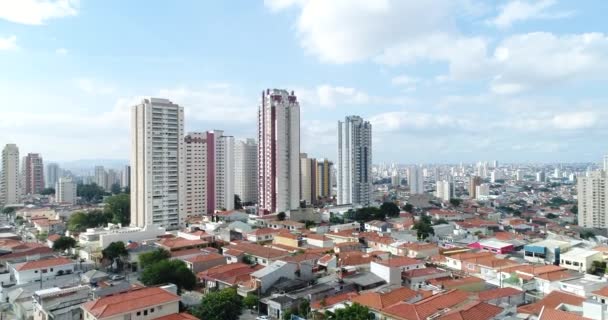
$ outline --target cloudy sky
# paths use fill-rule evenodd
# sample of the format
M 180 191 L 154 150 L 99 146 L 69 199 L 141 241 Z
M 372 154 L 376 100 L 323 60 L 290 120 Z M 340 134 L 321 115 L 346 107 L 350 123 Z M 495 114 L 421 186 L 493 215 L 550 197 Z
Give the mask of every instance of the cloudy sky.
M 187 130 L 221 129 L 239 138 L 254 137 L 257 107 L 261 91 L 269 86 L 295 90 L 301 101 L 302 151 L 318 157 L 335 158 L 336 122 L 352 113 L 371 120 L 374 127 L 374 162 L 423 163 L 470 162 L 479 160 L 564 162 L 597 161 L 608 151 L 608 25 L 605 21 L 608 1 L 524 1 L 441 0 L 429 1 L 383 0 L 147 1 L 0 0 L 0 144 L 17 143 L 22 152 L 41 152 L 46 160 L 60 161 L 92 158 L 129 159 L 129 107 L 143 96 L 167 97 L 185 107 Z

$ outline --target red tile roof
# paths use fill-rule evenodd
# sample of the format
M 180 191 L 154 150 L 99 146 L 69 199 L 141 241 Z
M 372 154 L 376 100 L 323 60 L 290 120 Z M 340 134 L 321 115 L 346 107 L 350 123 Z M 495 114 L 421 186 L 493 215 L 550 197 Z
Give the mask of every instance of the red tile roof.
M 15 269 L 18 271 L 22 271 L 29 270 L 45 268 L 70 264 L 74 264 L 74 261 L 61 257 L 56 257 L 52 258 L 26 262 L 19 264 L 17 264 Z
M 262 246 L 254 243 L 246 242 L 241 242 L 236 244 L 226 246 L 225 249 L 231 250 L 232 249 L 238 250 L 250 255 L 260 257 L 271 259 L 287 256 L 289 253 L 284 251 Z
M 359 294 L 356 292 L 345 292 L 347 293 L 342 293 L 337 295 L 325 297 L 324 299 L 312 302 L 310 306 L 312 310 L 317 309 L 328 308 L 342 302 L 349 301 L 353 298 L 357 296 Z
M 117 315 L 154 306 L 166 304 L 172 302 L 177 302 L 180 300 L 179 296 L 157 287 L 150 287 L 140 289 L 101 298 L 83 304 L 82 308 L 98 319 L 108 318 Z
M 482 302 L 476 301 L 464 306 L 463 306 L 444 315 L 438 318 L 442 320 L 487 320 L 492 319 L 503 311 L 503 308 Z
M 61 238 L 61 236 L 57 234 L 52 234 L 47 237 L 47 241 L 48 240 L 52 242 L 54 242 Z
M 203 240 L 191 240 L 179 237 L 175 237 L 177 238 L 164 238 L 157 241 L 156 243 L 161 246 L 171 249 L 176 249 L 189 247 L 194 246 L 201 246 L 209 243 Z
M 402 287 L 386 293 L 371 292 L 367 292 L 360 295 L 352 298 L 351 301 L 358 303 L 362 305 L 378 311 L 393 305 L 400 302 L 405 301 L 417 296 L 418 294 L 417 292 L 408 288 Z
M 173 314 L 154 319 L 156 320 L 199 320 L 196 317 L 190 314 L 186 313 L 175 313 L 177 314 Z
M 539 320 L 592 320 L 584 317 L 578 314 L 573 313 L 561 310 L 558 310 L 550 308 L 544 308 L 539 316 Z
M 498 288 L 479 292 L 478 294 L 479 300 L 484 301 L 485 301 L 517 295 L 521 295 L 524 293 L 521 291 L 513 288 L 507 287 L 509 288 Z
M 49 255 L 54 252 L 51 248 L 44 246 L 46 247 L 38 247 L 23 251 L 9 254 L 0 256 L 0 261 L 8 261 L 14 259 L 30 256 L 39 255 Z
M 204 280 L 220 281 L 232 285 L 248 281 L 250 278 L 250 274 L 254 272 L 263 268 L 264 266 L 260 265 L 256 265 L 252 266 L 242 263 L 233 263 L 235 264 L 230 264 L 218 266 L 209 269 L 205 271 L 199 272 L 197 275 L 199 279 Z
M 376 263 L 380 264 L 387 267 L 396 268 L 415 265 L 424 264 L 424 262 L 420 260 L 415 259 L 406 257 L 390 257 L 389 259 L 381 261 L 377 261 Z
M 518 307 L 517 311 L 521 313 L 538 315 L 543 307 L 553 309 L 559 305 L 563 303 L 577 306 L 581 306 L 586 299 L 582 297 L 560 291 L 553 291 L 546 296 L 542 299 L 534 303 Z
M 468 293 L 458 290 L 452 290 L 432 296 L 413 304 L 405 303 L 398 303 L 383 310 L 383 313 L 387 314 L 392 317 L 397 319 L 412 320 L 423 320 L 436 313 L 447 308 L 452 308 L 467 302 L 469 298 Z
M 607 286 L 603 287 L 600 289 L 592 292 L 592 294 L 601 296 L 606 297 L 608 297 L 608 284 Z

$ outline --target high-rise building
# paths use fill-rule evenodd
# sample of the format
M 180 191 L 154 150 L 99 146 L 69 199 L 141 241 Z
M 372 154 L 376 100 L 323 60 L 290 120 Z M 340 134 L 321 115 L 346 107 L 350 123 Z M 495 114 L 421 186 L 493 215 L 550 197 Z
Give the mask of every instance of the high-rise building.
M 482 184 L 476 187 L 476 199 L 479 200 L 486 200 L 489 195 L 490 189 L 490 185 L 486 183 L 482 183 Z
M 108 175 L 104 167 L 102 166 L 95 166 L 94 171 L 94 183 L 105 190 L 108 191 Z
M 121 173 L 121 186 L 122 188 L 126 188 L 130 187 L 130 181 L 131 169 L 130 165 L 125 165 Z
M 425 190 L 424 185 L 424 179 L 421 168 L 419 166 L 415 165 L 411 166 L 408 170 L 408 183 L 410 187 L 410 194 L 423 194 Z
M 75 182 L 70 178 L 63 177 L 56 183 L 55 190 L 55 201 L 58 203 L 62 203 L 73 204 L 77 202 L 77 186 Z
M 120 173 L 113 169 L 109 169 L 107 173 L 107 177 L 106 184 L 104 188 L 105 190 L 110 191 L 114 185 L 116 185 L 120 186 Z
M 59 178 L 61 175 L 61 170 L 58 164 L 56 163 L 50 163 L 46 166 L 46 170 L 45 187 L 48 188 L 55 188 L 56 183 L 57 183 Z
M 481 185 L 482 181 L 483 181 L 481 177 L 477 176 L 471 176 L 469 180 L 469 188 L 468 186 L 469 198 L 472 199 L 476 199 L 477 191 L 477 186 Z
M 21 200 L 21 186 L 19 166 L 19 150 L 16 144 L 8 144 L 3 148 L 2 157 L 2 173 L 0 183 L 0 189 L 2 192 L 0 195 L 0 204 L 5 205 L 18 204 Z
M 524 180 L 524 176 L 523 171 L 518 169 L 516 172 L 516 181 L 522 181 Z
M 443 201 L 446 202 L 453 198 L 455 193 L 454 187 L 454 183 L 450 181 L 444 180 L 442 181 L 437 182 L 436 186 L 437 188 L 436 192 L 436 196 Z
M 328 198 L 332 197 L 332 186 L 334 185 L 333 172 L 333 163 L 327 159 L 319 159 L 317 162 L 317 176 L 316 174 L 317 182 L 317 195 L 322 198 Z
M 588 176 L 578 177 L 577 187 L 578 209 L 578 226 L 585 228 L 608 228 L 608 173 L 604 170 L 591 172 Z
M 26 156 L 25 167 L 25 194 L 39 194 L 44 188 L 44 169 L 43 160 L 40 154 L 34 153 L 30 153 Z
M 605 155 L 603 158 L 603 170 L 608 172 L 608 155 Z
M 287 90 L 268 89 L 262 93 L 262 99 L 258 113 L 258 179 L 259 191 L 258 198 L 259 214 L 266 214 L 280 212 L 299 207 L 300 190 L 300 108 L 298 100 L 293 91 L 290 94 Z
M 185 200 L 185 153 L 183 140 L 184 128 L 184 111 L 182 107 L 166 99 L 152 98 L 146 98 L 139 104 L 132 107 L 131 120 L 131 188 L 131 225 L 141 227 L 148 225 L 159 225 L 168 229 L 175 229 L 184 224 L 185 220 L 184 210 Z
M 347 116 L 344 121 L 338 121 L 338 135 L 337 182 L 337 201 L 338 205 L 344 204 L 367 205 L 371 204 L 372 182 L 372 126 L 370 122 L 364 120 L 358 116 Z
M 234 154 L 235 162 L 235 171 L 234 175 L 235 179 L 235 194 L 239 196 L 242 203 L 256 203 L 258 194 L 257 191 L 258 181 L 257 150 L 258 146 L 255 139 L 248 139 L 244 141 L 236 141 Z
M 186 159 L 185 182 L 186 191 L 184 211 L 186 215 L 212 214 L 217 210 L 234 210 L 234 138 L 230 136 L 225 136 L 221 130 L 214 130 L 203 133 L 190 133 L 184 138 Z
M 536 173 L 536 182 L 546 182 L 546 179 L 545 172 L 542 170 Z
M 316 203 L 318 199 L 317 190 L 317 168 L 318 166 L 316 158 L 308 158 L 307 153 L 300 153 L 300 180 L 301 184 L 300 191 L 300 199 L 306 202 L 306 204 L 311 204 Z

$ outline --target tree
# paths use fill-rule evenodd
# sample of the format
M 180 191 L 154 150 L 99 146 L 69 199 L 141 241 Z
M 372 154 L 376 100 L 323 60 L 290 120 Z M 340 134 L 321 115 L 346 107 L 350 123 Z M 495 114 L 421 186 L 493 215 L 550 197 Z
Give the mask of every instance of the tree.
M 118 270 L 122 269 L 122 263 L 123 263 L 122 259 L 127 256 L 128 256 L 128 252 L 123 241 L 114 242 L 110 243 L 108 247 L 102 250 L 102 254 L 103 258 L 111 262 L 112 264 L 116 263 Z
M 23 225 L 24 223 L 25 222 L 23 217 L 19 216 L 16 216 L 14 220 L 16 225 L 19 226 Z
M 403 208 L 404 210 L 405 211 L 411 213 L 413 212 L 414 208 L 412 204 L 406 203 L 408 204 L 405 204 Z
M 113 196 L 107 197 L 105 201 L 104 212 L 107 216 L 112 216 L 111 220 L 115 223 L 119 223 L 125 225 L 129 224 L 130 220 L 130 194 L 118 194 Z
M 573 214 L 577 215 L 578 213 L 578 205 L 576 204 L 572 206 L 571 211 Z
M 67 227 L 69 231 L 78 232 L 83 232 L 88 228 L 92 228 L 101 226 L 105 225 L 112 220 L 112 215 L 106 213 L 99 210 L 91 210 L 93 211 L 85 212 L 80 211 L 72 214 L 68 219 Z
M 13 207 L 6 207 L 2 209 L 2 213 L 5 214 L 9 215 L 14 213 L 17 210 Z
M 235 194 L 234 197 L 234 208 L 237 210 L 243 209 L 243 207 L 241 199 L 239 195 Z
M 462 200 L 457 198 L 451 198 L 450 200 L 450 204 L 455 207 L 461 206 L 460 205 L 462 202 Z
M 91 202 L 98 203 L 102 201 L 104 194 L 105 196 L 105 191 L 99 186 L 94 183 L 92 184 L 77 184 L 77 196 L 81 197 L 82 200 L 86 202 Z
M 46 232 L 41 232 L 36 235 L 37 240 L 41 241 L 45 241 L 48 237 L 48 233 Z
M 383 211 L 386 216 L 391 217 L 395 217 L 399 216 L 400 210 L 398 206 L 395 203 L 391 202 L 385 202 L 380 206 L 380 210 Z
M 593 231 L 589 230 L 585 230 L 580 233 L 580 237 L 583 239 L 588 239 L 593 238 L 595 237 L 595 233 Z
M 47 188 L 43 189 L 40 193 L 42 195 L 54 195 L 55 193 L 55 189 L 53 188 Z
M 432 228 L 431 221 L 430 217 L 424 215 L 414 224 L 413 229 L 417 230 L 417 237 L 420 239 L 425 239 L 434 234 L 434 229 Z
M 258 306 L 259 300 L 258 296 L 254 294 L 250 293 L 249 293 L 243 300 L 244 305 L 249 309 L 254 309 Z
M 249 255 L 247 255 L 247 254 L 243 256 L 242 261 L 244 263 L 249 265 L 253 265 L 256 264 L 256 263 L 253 258 Z
M 590 271 L 591 274 L 600 275 L 600 276 L 605 274 L 606 272 L 607 263 L 604 261 L 593 261 L 591 266 Z
M 286 218 L 286 213 L 284 212 L 279 212 L 277 215 L 277 219 L 280 221 L 284 221 Z
M 346 217 L 351 220 L 354 220 L 361 223 L 367 222 L 373 220 L 384 220 L 386 216 L 385 212 L 378 208 L 374 207 L 365 207 L 355 210 L 357 211 L 350 211 L 346 213 Z
M 357 303 L 353 303 L 352 305 L 345 307 L 347 308 L 337 309 L 335 313 L 329 312 L 331 311 L 326 311 L 325 315 L 325 319 L 332 320 L 366 320 L 373 319 L 373 315 L 370 311 L 368 307 L 363 306 Z
M 114 183 L 113 185 L 112 183 L 110 190 L 112 194 L 116 195 L 120 193 L 122 191 L 119 183 Z
M 155 250 L 150 252 L 143 253 L 139 255 L 139 269 L 143 269 L 148 267 L 160 261 L 170 259 L 171 255 L 168 251 L 161 248 L 159 248 Z
M 63 236 L 60 237 L 60 238 L 56 240 L 53 244 L 53 248 L 52 249 L 56 251 L 64 252 L 67 250 L 76 246 L 76 241 L 74 238 Z
M 169 283 L 175 284 L 178 288 L 178 291 L 184 290 L 192 290 L 196 284 L 196 277 L 183 261 L 179 260 L 162 260 L 150 265 L 144 269 L 141 275 L 141 281 L 147 286 L 164 284 Z
M 546 218 L 550 219 L 554 219 L 558 217 L 558 216 L 552 213 L 548 213 L 546 216 Z
M 209 320 L 237 320 L 242 313 L 243 303 L 242 298 L 237 293 L 235 288 L 227 288 L 216 292 L 212 292 L 204 296 L 201 301 L 200 305 L 199 305 L 193 309 L 193 314 L 200 319 Z

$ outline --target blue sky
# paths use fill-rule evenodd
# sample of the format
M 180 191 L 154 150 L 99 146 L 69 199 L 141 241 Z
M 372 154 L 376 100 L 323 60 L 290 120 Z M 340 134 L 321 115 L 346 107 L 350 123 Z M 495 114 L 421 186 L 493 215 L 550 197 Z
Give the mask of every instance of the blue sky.
M 92 158 L 127 159 L 129 147 L 129 107 L 144 96 L 168 97 L 186 108 L 188 131 L 222 129 L 238 138 L 255 137 L 255 119 L 260 92 L 269 86 L 295 90 L 302 104 L 302 151 L 318 157 L 336 158 L 336 122 L 350 114 L 359 114 L 374 124 L 374 162 L 423 163 L 448 163 L 498 159 L 503 162 L 562 162 L 597 161 L 607 152 L 608 78 L 608 26 L 603 15 L 608 9 L 607 1 L 496 1 L 450 0 L 422 1 L 389 0 L 143 1 L 69 1 L 0 0 L 0 144 L 17 143 L 23 152 L 41 152 L 46 160 L 61 161 Z

